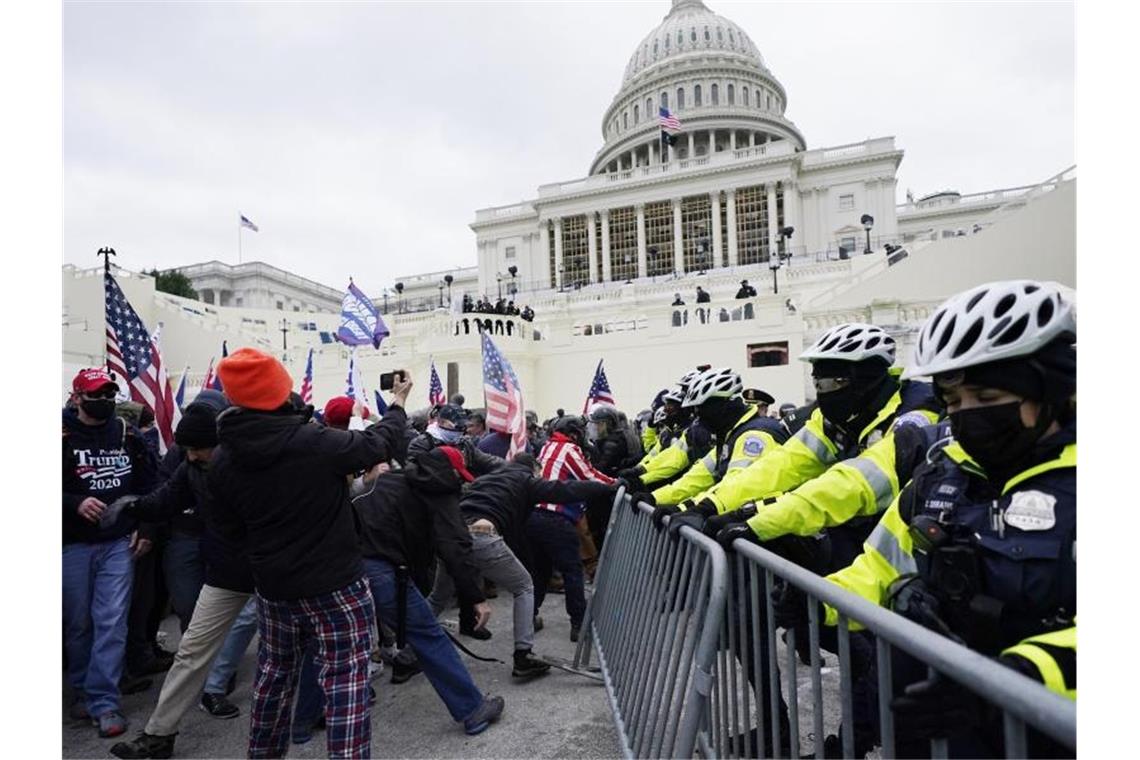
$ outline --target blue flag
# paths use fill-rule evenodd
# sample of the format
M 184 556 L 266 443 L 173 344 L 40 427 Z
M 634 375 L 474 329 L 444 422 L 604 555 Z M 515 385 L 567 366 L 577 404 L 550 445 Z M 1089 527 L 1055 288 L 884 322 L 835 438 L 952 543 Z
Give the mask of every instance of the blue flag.
M 222 381 L 220 379 L 220 375 L 215 372 L 213 376 L 211 387 L 215 390 L 224 392 Z M 228 355 L 227 341 L 223 340 L 222 359 L 225 359 Z
M 381 341 L 390 334 L 377 309 L 370 299 L 351 281 L 342 303 L 341 322 L 336 334 L 338 340 L 348 346 L 355 346 L 371 344 L 375 348 L 379 348 Z
M 387 404 L 383 399 L 379 390 L 375 390 L 374 392 L 376 404 L 377 414 L 383 416 L 387 410 Z

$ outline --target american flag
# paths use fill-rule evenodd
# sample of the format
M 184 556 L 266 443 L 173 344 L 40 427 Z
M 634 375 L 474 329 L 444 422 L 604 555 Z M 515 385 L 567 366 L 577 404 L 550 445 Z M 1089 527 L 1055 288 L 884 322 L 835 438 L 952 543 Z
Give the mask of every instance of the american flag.
M 160 436 L 160 448 L 163 454 L 173 441 L 173 432 L 182 414 L 175 404 L 173 391 L 163 364 L 157 341 L 151 338 L 141 320 L 129 303 L 110 272 L 105 272 L 105 285 L 106 349 L 108 369 L 118 377 L 125 380 L 133 400 L 152 409 Z
M 207 370 L 203 380 L 202 389 L 203 390 L 213 387 L 216 377 L 214 370 L 214 358 L 211 357 Z
M 603 368 L 603 360 L 599 360 L 583 409 L 583 414 L 587 413 L 594 404 L 601 403 L 606 403 L 612 405 L 616 405 L 613 395 Z
M 304 403 L 308 404 L 312 403 L 313 359 L 313 349 L 309 348 L 304 378 L 301 385 L 300 394 Z
M 447 402 L 439 375 L 432 359 L 430 367 L 429 396 L 429 405 L 434 406 L 440 406 Z
M 239 214 L 240 220 L 240 227 L 248 228 L 255 232 L 260 231 L 257 225 L 243 215 Z
M 512 458 L 516 453 L 527 449 L 525 410 L 518 377 L 509 363 L 496 348 L 487 333 L 482 332 L 483 369 L 486 413 L 486 425 L 488 429 L 508 433 L 511 437 L 507 458 Z
M 676 131 L 680 131 L 681 125 L 677 117 L 670 112 L 668 108 L 662 107 L 659 110 L 659 124 L 662 129 Z

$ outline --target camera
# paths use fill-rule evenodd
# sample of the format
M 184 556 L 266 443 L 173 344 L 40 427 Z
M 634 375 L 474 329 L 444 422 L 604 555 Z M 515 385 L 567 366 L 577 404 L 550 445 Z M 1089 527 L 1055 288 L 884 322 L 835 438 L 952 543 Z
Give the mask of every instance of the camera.
M 405 375 L 403 371 L 393 371 L 395 372 L 382 373 L 380 376 L 380 383 L 379 388 L 383 391 L 389 391 L 393 389 L 396 375 L 402 383 L 405 379 Z

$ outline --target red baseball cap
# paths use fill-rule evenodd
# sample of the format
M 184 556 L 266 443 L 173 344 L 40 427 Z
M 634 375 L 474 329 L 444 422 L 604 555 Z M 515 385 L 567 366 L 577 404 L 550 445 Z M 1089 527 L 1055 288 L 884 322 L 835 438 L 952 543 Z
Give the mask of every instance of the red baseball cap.
M 121 389 L 109 372 L 102 368 L 87 368 L 79 371 L 73 380 L 73 393 L 89 393 L 103 388 L 108 385 L 113 386 L 116 391 Z
M 467 482 L 472 482 L 475 478 L 467 468 L 465 464 L 463 453 L 454 447 L 448 446 L 441 446 L 437 449 L 442 451 L 449 460 L 454 470 Z
M 353 410 L 354 404 L 354 400 L 347 396 L 339 396 L 331 399 L 327 402 L 324 408 L 324 419 L 327 426 L 347 429 Z

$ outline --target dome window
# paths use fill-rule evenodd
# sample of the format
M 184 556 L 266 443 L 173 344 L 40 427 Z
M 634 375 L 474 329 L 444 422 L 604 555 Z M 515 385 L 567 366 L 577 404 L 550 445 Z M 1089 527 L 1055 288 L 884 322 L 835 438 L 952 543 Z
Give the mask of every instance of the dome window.
M 735 38 L 733 33 L 731 29 L 730 29 L 728 33 L 729 38 L 730 42 L 730 46 L 735 46 Z
M 629 116 L 628 111 L 623 113 L 623 129 L 629 129 Z
M 639 123 L 639 111 L 640 113 L 639 105 L 635 104 L 633 108 L 634 124 Z
M 711 37 L 710 32 L 708 26 L 704 27 L 704 38 L 706 42 L 707 42 L 711 41 Z
M 735 105 L 735 90 L 734 85 L 730 83 L 727 86 L 727 105 Z
M 668 93 L 663 91 L 660 95 L 660 104 L 661 108 L 669 109 Z
M 746 107 L 749 106 L 749 88 L 745 86 L 742 89 L 742 105 Z
M 700 84 L 694 85 L 693 93 L 694 107 L 698 107 L 702 105 L 702 89 Z
M 718 85 L 714 83 L 711 85 L 710 100 L 712 105 L 719 105 L 719 90 Z
M 677 42 L 679 49 L 683 44 L 684 37 L 683 34 L 683 30 L 679 29 L 677 33 Z
M 684 89 L 678 87 L 676 95 L 676 106 L 678 110 L 685 108 Z
M 652 119 L 653 111 L 654 111 L 653 106 L 652 98 L 647 98 L 646 103 L 646 110 L 647 119 Z
M 653 47 L 653 58 L 656 59 L 658 54 L 658 43 L 659 42 L 655 41 Z
M 664 39 L 664 46 L 667 53 L 670 49 L 670 38 L 667 34 Z
M 692 26 L 691 31 L 691 35 L 690 39 L 694 44 L 697 40 L 697 35 L 696 28 Z
M 717 29 L 717 37 L 718 43 L 723 43 L 723 32 L 722 28 L 718 26 Z

